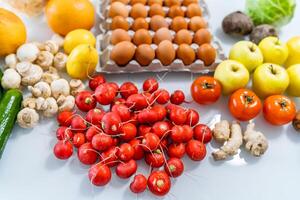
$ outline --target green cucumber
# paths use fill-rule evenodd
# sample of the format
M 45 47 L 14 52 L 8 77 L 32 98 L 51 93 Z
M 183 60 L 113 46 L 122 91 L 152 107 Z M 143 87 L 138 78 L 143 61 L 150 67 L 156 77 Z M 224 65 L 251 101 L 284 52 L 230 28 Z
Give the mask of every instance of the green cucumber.
M 8 139 L 11 134 L 13 128 L 17 117 L 18 112 L 20 111 L 22 99 L 22 95 L 21 91 L 14 89 L 13 89 L 6 91 L 0 103 L 0 159 L 6 145 Z
M 4 92 L 4 90 L 1 85 L 1 82 L 3 75 L 2 71 L 0 69 L 0 101 L 2 99 Z

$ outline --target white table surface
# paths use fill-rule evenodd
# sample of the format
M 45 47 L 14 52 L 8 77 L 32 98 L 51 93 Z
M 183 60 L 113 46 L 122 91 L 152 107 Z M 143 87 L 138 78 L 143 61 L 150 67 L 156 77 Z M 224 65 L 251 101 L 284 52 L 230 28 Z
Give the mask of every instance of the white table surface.
M 210 153 L 216 146 L 212 144 L 207 146 L 208 154 L 203 162 L 193 162 L 188 159 L 184 160 L 186 169 L 183 176 L 173 181 L 170 193 L 163 199 L 185 200 L 217 200 L 221 199 L 228 200 L 264 200 L 299 199 L 300 161 L 300 134 L 294 131 L 291 125 L 283 127 L 275 127 L 267 124 L 261 114 L 255 121 L 258 129 L 265 133 L 269 140 L 270 146 L 266 154 L 260 158 L 254 158 L 242 149 L 239 155 L 225 162 L 216 162 L 212 160 Z M 113 200 L 122 199 L 129 200 L 137 198 L 129 190 L 129 180 L 121 180 L 114 175 L 111 182 L 105 187 L 99 188 L 90 185 L 87 175 L 88 167 L 81 165 L 75 155 L 67 161 L 59 161 L 53 156 L 52 150 L 55 143 L 55 131 L 57 126 L 54 120 L 43 120 L 40 125 L 31 130 L 25 130 L 16 126 L 8 142 L 3 156 L 0 162 L 0 200 L 89 200 L 94 199 Z M 211 15 L 211 23 L 214 35 L 218 36 L 227 54 L 231 45 L 238 40 L 223 34 L 220 25 L 224 16 L 232 11 L 244 9 L 244 0 L 207 0 Z M 207 123 L 217 114 L 221 114 L 224 119 L 232 120 L 227 108 L 227 99 L 223 98 L 216 104 L 209 106 L 201 106 L 194 104 L 187 105 L 198 110 L 201 116 L 201 122 Z M 170 91 L 181 89 L 185 91 L 187 98 L 191 99 L 189 92 L 192 76 L 187 73 L 169 73 L 161 83 L 161 87 L 166 88 Z M 47 26 L 43 17 L 36 19 L 28 19 L 25 15 L 20 15 L 25 21 L 29 35 L 29 40 L 44 40 L 49 39 L 52 33 Z M 298 7 L 293 21 L 282 29 L 280 36 L 284 41 L 295 35 L 300 35 L 300 8 Z M 149 76 L 155 76 L 155 74 L 121 75 L 106 76 L 108 80 L 120 83 L 130 80 L 136 82 L 141 86 L 142 81 Z M 143 195 L 138 195 L 138 199 L 158 199 L 146 191 Z M 146 172 L 147 168 L 143 163 L 139 171 Z M 0 6 L 7 6 L 0 2 Z M 300 0 L 296 0 L 300 5 Z M 298 109 L 300 105 L 298 101 Z

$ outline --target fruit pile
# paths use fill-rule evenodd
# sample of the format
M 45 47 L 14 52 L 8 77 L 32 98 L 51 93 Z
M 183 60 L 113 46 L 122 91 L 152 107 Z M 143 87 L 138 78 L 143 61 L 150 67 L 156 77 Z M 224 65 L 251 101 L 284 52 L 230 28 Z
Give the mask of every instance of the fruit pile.
M 217 56 L 216 50 L 211 44 L 212 36 L 208 28 L 207 23 L 202 14 L 202 9 L 199 5 L 198 0 L 189 1 L 185 0 L 160 1 L 142 0 L 144 1 L 125 0 L 121 1 L 112 1 L 108 9 L 107 16 L 111 21 L 109 34 L 110 38 L 110 42 L 113 46 L 110 55 L 110 59 L 115 62 L 118 66 L 125 66 L 135 59 L 140 66 L 148 66 L 153 63 L 154 59 L 158 59 L 163 66 L 178 64 L 182 66 L 189 66 L 193 64 L 198 60 L 202 65 L 209 66 L 213 64 Z
M 212 135 L 211 130 L 205 124 L 199 124 L 199 115 L 196 110 L 186 108 L 180 105 L 185 102 L 185 94 L 178 89 L 170 95 L 167 90 L 159 88 L 159 84 L 156 79 L 150 78 L 144 81 L 142 93 L 133 82 L 125 82 L 120 87 L 115 83 L 106 82 L 103 76 L 97 75 L 89 81 L 89 86 L 92 91 L 82 91 L 76 97 L 77 108 L 81 111 L 86 112 L 85 116 L 66 111 L 59 114 L 57 119 L 60 126 L 57 130 L 56 134 L 58 141 L 54 148 L 54 154 L 59 159 L 68 159 L 73 155 L 73 147 L 77 148 L 78 159 L 85 165 L 92 165 L 89 170 L 89 178 L 92 184 L 99 186 L 105 186 L 111 179 L 111 169 L 115 166 L 116 175 L 125 180 L 137 173 L 138 166 L 136 161 L 143 159 L 152 169 L 147 179 L 144 174 L 136 174 L 130 186 L 131 191 L 135 193 L 143 192 L 148 187 L 153 194 L 163 196 L 169 192 L 171 185 L 170 177 L 175 178 L 181 175 L 184 170 L 184 165 L 181 159 L 186 153 L 191 160 L 200 161 L 206 157 L 206 143 L 210 142 Z M 97 104 L 108 107 L 107 111 Z

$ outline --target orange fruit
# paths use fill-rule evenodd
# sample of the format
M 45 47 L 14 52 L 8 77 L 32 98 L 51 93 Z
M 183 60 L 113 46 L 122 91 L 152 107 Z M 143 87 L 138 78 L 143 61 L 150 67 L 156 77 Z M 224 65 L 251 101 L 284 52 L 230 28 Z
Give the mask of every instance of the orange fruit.
M 18 16 L 17 16 L 13 13 L 5 9 L 1 8 L 0 9 L 0 57 L 7 55 L 11 53 L 15 53 L 18 47 L 24 43 L 26 42 L 26 28 L 24 24 Z
M 89 0 L 49 0 L 46 6 L 46 15 L 48 23 L 51 28 L 54 32 L 64 36 L 70 32 L 76 29 L 85 29 L 89 30 L 93 27 L 95 20 L 95 13 L 93 5 Z

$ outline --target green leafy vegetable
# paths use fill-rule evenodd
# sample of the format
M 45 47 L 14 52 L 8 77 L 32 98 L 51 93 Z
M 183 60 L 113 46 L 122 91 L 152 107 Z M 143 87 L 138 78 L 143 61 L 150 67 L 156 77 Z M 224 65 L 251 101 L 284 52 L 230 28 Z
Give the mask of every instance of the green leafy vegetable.
M 295 0 L 246 0 L 246 5 L 247 13 L 253 21 L 255 25 L 265 24 L 269 24 L 277 26 L 282 26 L 288 23 L 293 17 L 296 5 Z

